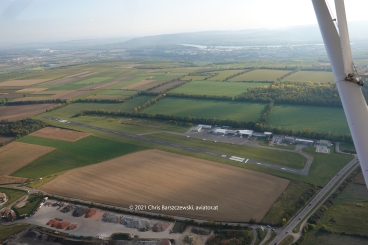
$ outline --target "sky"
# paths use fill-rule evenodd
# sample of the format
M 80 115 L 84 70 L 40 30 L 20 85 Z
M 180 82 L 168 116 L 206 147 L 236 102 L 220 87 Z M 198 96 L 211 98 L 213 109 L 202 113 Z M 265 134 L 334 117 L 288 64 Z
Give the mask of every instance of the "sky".
M 219 30 L 238 30 L 264 28 L 271 29 L 284 28 L 292 26 L 317 24 L 311 0 L 0 0 L 0 43 L 12 43 L 48 41 L 59 41 L 94 38 L 131 37 L 188 32 Z M 368 20 L 367 10 L 368 6 L 368 0 L 345 0 L 348 21 L 363 20 Z M 330 6 L 334 8 L 334 0 L 327 0 Z

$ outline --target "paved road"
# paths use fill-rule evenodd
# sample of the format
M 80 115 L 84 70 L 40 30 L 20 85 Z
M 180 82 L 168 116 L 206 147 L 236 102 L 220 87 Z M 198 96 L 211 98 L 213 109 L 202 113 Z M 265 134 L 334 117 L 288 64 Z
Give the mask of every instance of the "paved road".
M 344 154 L 350 154 L 345 152 L 340 151 L 340 147 L 338 146 L 340 146 L 340 142 L 336 142 L 335 145 L 335 150 L 337 153 Z
M 291 173 L 299 175 L 308 175 L 309 167 L 311 163 L 310 160 L 311 157 L 304 153 L 302 155 L 307 156 L 307 162 L 306 167 L 300 170 L 271 164 L 257 161 L 241 157 L 228 155 L 226 154 L 214 152 L 202 149 L 185 146 L 165 141 L 158 140 L 145 137 L 143 135 L 135 134 L 131 134 L 100 127 L 90 125 L 77 122 L 70 121 L 52 117 L 43 117 L 47 119 L 65 123 L 78 126 L 92 129 L 122 136 L 126 137 L 158 144 L 165 145 L 190 151 L 204 154 L 213 156 L 215 157 L 228 159 L 234 161 L 241 162 L 247 164 L 255 165 L 277 170 Z M 290 149 L 285 151 L 291 151 Z
M 297 226 L 300 221 L 307 217 L 308 213 L 315 208 L 317 208 L 321 205 L 324 203 L 322 201 L 319 205 L 318 202 L 323 199 L 327 199 L 329 195 L 328 196 L 324 198 L 324 197 L 329 191 L 333 189 L 335 184 L 342 180 L 346 178 L 348 176 L 344 176 L 345 173 L 349 173 L 353 171 L 355 168 L 351 169 L 354 165 L 357 165 L 357 161 L 358 161 L 357 157 L 356 157 L 351 161 L 333 177 L 330 181 L 313 199 L 304 209 L 297 214 L 287 226 L 283 228 L 283 229 L 275 238 L 270 244 L 274 245 L 275 244 L 279 244 L 287 235 L 292 234 L 292 230 Z M 331 191 L 330 195 L 333 193 Z

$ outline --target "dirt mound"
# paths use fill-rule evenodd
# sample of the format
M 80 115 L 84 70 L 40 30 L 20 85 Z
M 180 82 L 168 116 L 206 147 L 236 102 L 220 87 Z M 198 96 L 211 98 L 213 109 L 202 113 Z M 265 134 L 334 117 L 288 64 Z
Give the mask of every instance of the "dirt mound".
M 89 209 L 88 207 L 80 206 L 79 206 L 74 210 L 73 215 L 75 217 L 80 217 L 86 214 Z
M 72 224 L 68 226 L 66 230 L 73 230 L 77 228 L 77 224 Z
M 94 209 L 89 209 L 85 215 L 85 218 L 89 218 L 96 214 L 96 210 Z
M 193 233 L 201 235 L 208 235 L 212 232 L 210 230 L 202 228 L 194 227 L 190 230 L 193 232 Z
M 168 239 L 164 239 L 160 241 L 157 245 L 171 245 L 171 243 Z
M 70 204 L 64 207 L 64 208 L 60 210 L 61 212 L 66 213 L 72 211 L 76 209 L 76 205 Z
M 128 217 L 123 217 L 120 223 L 124 225 L 128 228 L 135 228 L 141 231 L 147 231 L 152 229 L 152 222 L 147 219 L 136 218 Z
M 51 225 L 55 223 L 56 221 L 56 219 L 53 219 L 49 220 L 49 222 L 45 225 Z
M 59 222 L 59 224 L 57 224 L 55 228 L 60 229 L 64 229 L 70 225 L 70 222 L 66 221 L 62 221 L 64 222 Z
M 168 222 L 157 222 L 157 223 L 153 225 L 152 230 L 152 231 L 157 232 L 162 232 L 164 231 L 169 227 L 170 223 Z
M 61 222 L 59 221 L 54 220 L 56 221 L 51 225 L 51 227 L 55 227 L 55 228 L 61 224 Z

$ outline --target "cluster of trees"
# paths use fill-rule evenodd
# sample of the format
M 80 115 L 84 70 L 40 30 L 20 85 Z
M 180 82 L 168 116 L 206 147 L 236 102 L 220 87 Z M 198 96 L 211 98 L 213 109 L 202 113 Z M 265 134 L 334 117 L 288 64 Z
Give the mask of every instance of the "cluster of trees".
M 252 238 L 251 234 L 253 233 L 251 231 L 247 229 L 248 230 L 215 230 L 215 235 L 210 237 L 207 242 L 206 244 L 210 245 L 225 244 L 251 244 Z
M 261 122 L 245 121 L 238 121 L 226 119 L 208 118 L 198 118 L 190 116 L 185 117 L 181 116 L 177 116 L 161 114 L 151 114 L 136 112 L 109 111 L 103 110 L 86 110 L 80 112 L 75 115 L 76 117 L 84 115 L 116 116 L 131 117 L 153 119 L 165 120 L 167 121 L 171 120 L 179 122 L 185 122 L 195 124 L 222 125 L 227 125 L 236 128 L 243 128 L 252 129 L 256 131 L 262 132 L 267 131 L 272 132 L 276 134 L 293 135 L 300 137 L 318 139 L 326 139 L 332 141 L 337 141 L 349 143 L 352 143 L 352 139 L 350 135 L 343 135 L 331 134 L 331 132 L 315 132 L 310 129 L 309 128 L 297 131 L 290 129 L 286 129 L 279 127 L 281 126 L 276 127 L 265 124 Z
M 162 99 L 166 97 L 166 94 L 159 94 L 159 95 L 152 99 L 146 102 L 141 106 L 136 107 L 135 106 L 134 111 L 137 112 L 141 111 L 156 103 Z
M 261 122 L 266 123 L 268 120 L 269 116 L 272 111 L 274 107 L 274 101 L 271 101 L 268 105 L 268 106 L 262 117 Z
M 177 121 L 173 120 L 169 120 L 169 123 L 172 124 L 181 126 L 185 126 L 192 127 L 193 125 L 193 123 L 185 122 Z
M 272 100 L 277 103 L 307 105 L 319 106 L 342 107 L 341 101 L 339 97 L 338 91 L 334 85 L 314 83 L 275 83 L 268 86 L 254 87 L 248 88 L 247 92 L 241 95 L 234 98 L 234 100 L 243 101 L 268 102 Z
M 29 119 L 22 119 L 24 120 L 10 121 L 4 120 L 0 120 L 0 135 L 11 137 L 12 137 L 14 141 L 16 139 L 24 136 L 43 128 L 47 126 L 47 124 L 39 120 Z M 7 142 L 0 143 L 0 146 L 2 146 L 10 142 L 11 141 L 7 141 Z

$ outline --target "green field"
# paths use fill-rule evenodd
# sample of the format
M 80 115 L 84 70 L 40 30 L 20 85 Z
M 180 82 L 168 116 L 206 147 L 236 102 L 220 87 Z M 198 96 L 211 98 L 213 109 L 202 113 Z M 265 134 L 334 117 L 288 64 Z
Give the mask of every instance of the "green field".
M 91 77 L 93 78 L 89 78 L 75 83 L 73 83 L 78 85 L 81 84 L 87 84 L 89 85 L 99 83 L 106 82 L 110 81 L 114 79 L 114 77 Z
M 278 78 L 290 72 L 289 70 L 276 70 L 258 69 L 260 70 L 255 70 L 241 75 L 231 79 L 231 81 L 274 81 Z
M 334 83 L 334 78 L 332 72 L 316 71 L 299 71 L 285 78 L 283 81 L 288 81 L 299 82 L 297 81 L 306 82 L 327 83 Z
M 0 225 L 0 242 L 4 241 L 5 239 L 14 234 L 16 234 L 22 231 L 27 229 L 30 225 L 28 224 L 14 224 L 12 225 Z
M 4 206 L 5 206 L 9 205 L 17 200 L 23 196 L 27 194 L 27 192 L 25 191 L 20 190 L 16 189 L 0 187 L 0 192 L 5 193 L 9 199 L 5 204 Z
M 346 188 L 334 201 L 334 204 L 327 211 L 318 222 L 317 225 L 320 226 L 325 225 L 327 229 L 337 233 L 356 234 L 368 236 L 368 231 L 366 228 L 368 225 L 368 191 L 365 183 L 353 181 Z M 363 178 L 361 173 L 358 177 Z
M 311 195 L 307 195 L 308 191 L 310 194 L 314 193 L 314 189 L 313 189 L 312 185 L 296 181 L 291 181 L 286 189 L 280 196 L 262 220 L 261 222 L 266 224 L 273 225 L 282 225 L 282 218 L 286 218 L 287 222 L 299 209 L 296 206 L 301 199 L 305 195 L 311 197 Z M 305 200 L 306 203 L 309 200 Z
M 318 132 L 327 132 L 329 131 L 333 134 L 345 135 L 350 133 L 344 112 L 342 108 L 328 107 L 307 106 L 297 105 L 275 105 L 269 117 L 267 124 L 274 126 L 281 126 L 282 128 L 286 128 L 296 130 L 296 131 L 309 128 L 313 131 Z
M 256 121 L 260 120 L 263 112 L 267 104 L 231 101 L 209 100 L 179 98 L 168 98 L 168 97 L 142 111 L 150 114 L 164 114 L 188 117 L 186 116 L 191 116 L 199 118 L 208 118 L 227 119 L 239 121 Z
M 134 152 L 147 149 L 148 148 L 136 145 L 122 143 L 91 136 L 87 137 L 75 142 L 68 142 L 31 136 L 27 136 L 18 140 L 21 142 L 52 147 L 57 148 L 57 149 L 39 158 L 12 174 L 14 176 L 33 178 L 37 178 L 46 176 L 63 171 L 96 163 Z
M 303 245 L 364 245 L 368 244 L 368 239 L 355 236 L 351 236 L 338 234 L 334 234 L 321 231 L 309 231 L 306 236 L 305 240 L 300 244 Z
M 244 71 L 245 70 L 227 70 L 223 71 L 219 71 L 213 72 L 211 73 L 215 73 L 219 74 L 217 75 L 216 76 L 209 79 L 209 80 L 218 81 L 223 81 L 228 77 L 237 73 Z
M 183 136 L 165 133 L 154 134 L 146 135 L 146 137 L 170 142 L 191 147 L 208 150 L 215 152 L 242 157 L 274 164 L 288 167 L 301 169 L 305 166 L 306 158 L 297 153 L 279 151 L 271 149 L 267 149 L 249 146 L 241 145 L 231 145 L 227 143 L 204 141 L 199 139 L 191 138 L 187 138 Z
M 241 82 L 224 82 L 202 81 L 193 81 L 168 92 L 171 93 L 182 93 L 186 94 L 205 95 L 219 95 L 234 96 L 239 95 L 247 91 L 248 88 L 268 85 L 271 83 L 263 83 Z
M 314 158 L 314 159 L 308 175 L 307 177 L 301 177 L 300 180 L 302 181 L 306 180 L 310 183 L 314 183 L 318 185 L 324 186 L 328 181 L 330 179 L 350 161 L 353 159 L 353 156 L 340 154 L 335 153 L 333 148 L 330 149 L 330 154 L 326 154 L 320 153 L 315 152 L 315 147 L 307 147 L 302 150 Z
M 342 143 L 340 143 L 339 148 L 341 151 L 353 151 L 355 152 L 356 150 L 354 144 Z

